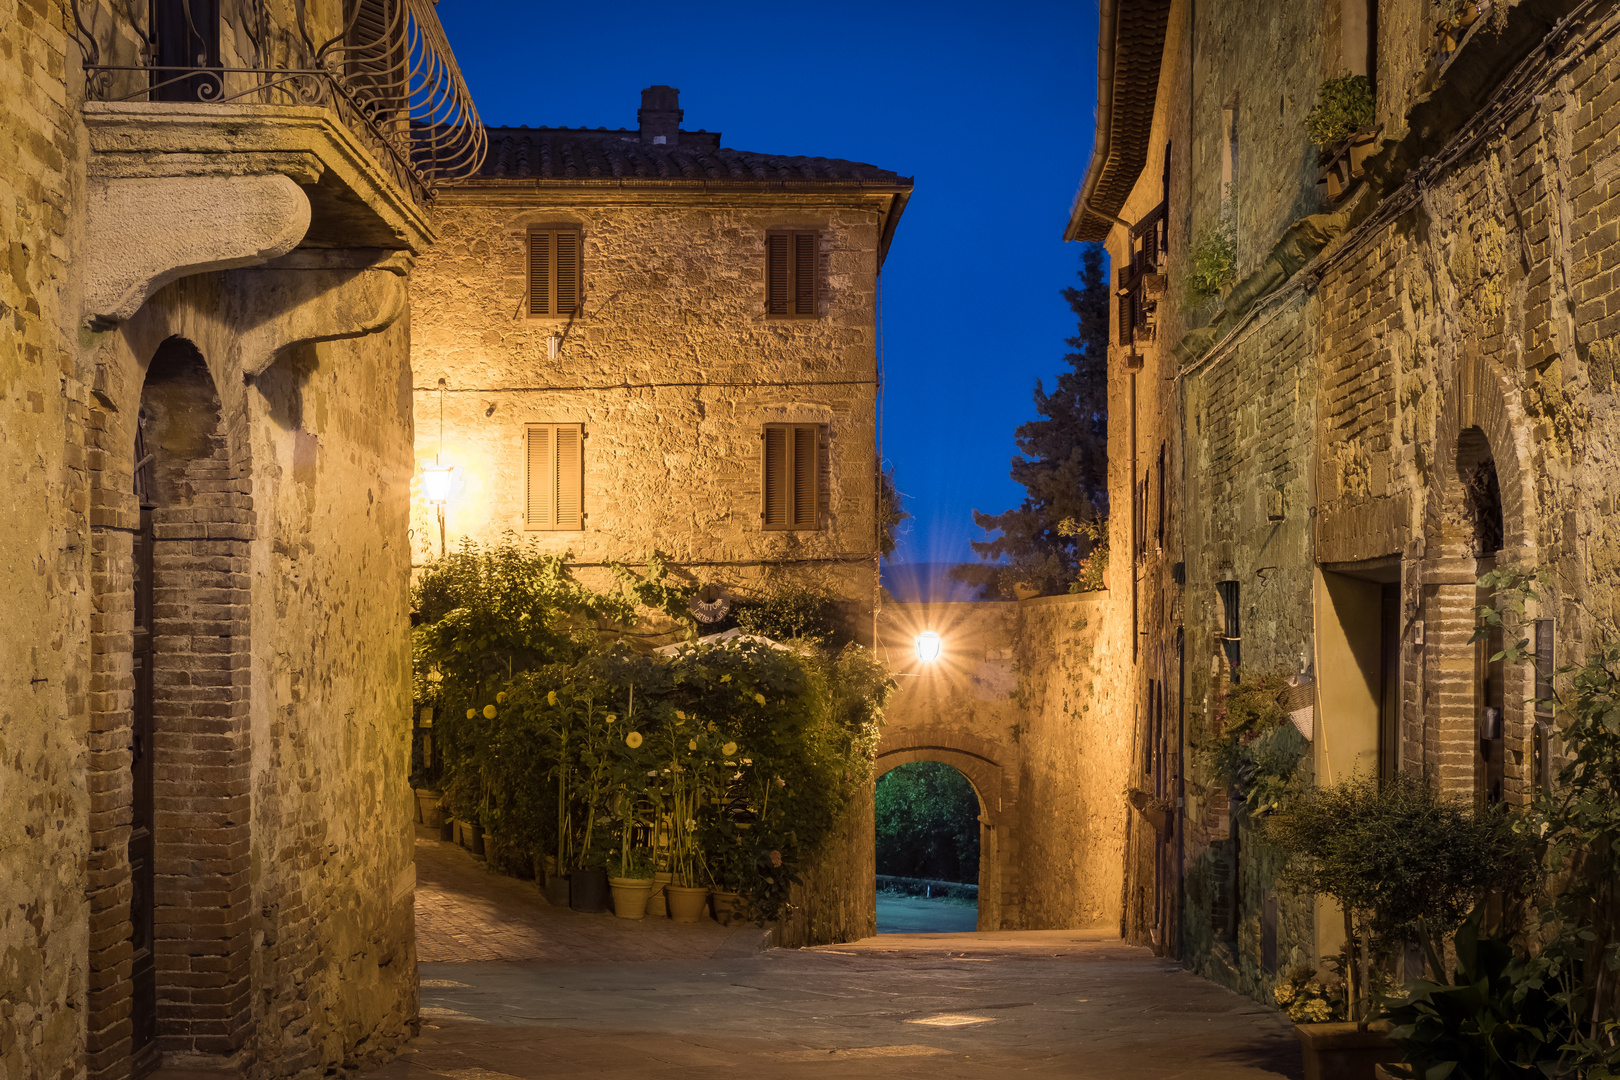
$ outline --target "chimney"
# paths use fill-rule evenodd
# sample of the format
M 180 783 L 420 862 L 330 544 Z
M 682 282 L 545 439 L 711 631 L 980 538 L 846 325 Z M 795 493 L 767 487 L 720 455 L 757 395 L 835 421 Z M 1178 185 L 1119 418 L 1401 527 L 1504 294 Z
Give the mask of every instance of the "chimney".
M 673 146 L 679 143 L 679 125 L 684 113 L 679 107 L 679 89 L 658 84 L 642 90 L 642 104 L 638 112 L 641 143 Z

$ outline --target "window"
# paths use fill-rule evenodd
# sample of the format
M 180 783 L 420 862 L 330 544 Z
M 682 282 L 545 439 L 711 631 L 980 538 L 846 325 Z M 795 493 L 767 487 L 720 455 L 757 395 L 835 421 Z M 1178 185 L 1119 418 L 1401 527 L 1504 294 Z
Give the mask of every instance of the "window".
M 783 232 L 767 234 L 767 315 L 782 317 L 814 317 L 817 313 L 817 286 L 818 236 L 812 232 Z
M 763 446 L 762 485 L 763 493 L 762 520 L 764 529 L 778 531 L 811 530 L 820 529 L 819 510 L 820 426 L 812 424 L 786 425 L 766 425 L 762 437 Z
M 1232 579 L 1215 583 L 1222 604 L 1223 624 L 1222 645 L 1234 682 L 1238 679 L 1241 659 L 1240 584 Z
M 576 228 L 536 229 L 528 232 L 528 314 L 532 316 L 570 316 L 576 314 L 581 302 L 580 234 Z
M 525 505 L 525 529 L 529 531 L 577 531 L 583 529 L 582 491 L 583 487 L 582 449 L 584 434 L 581 424 L 531 424 L 526 426 Z
M 1229 105 L 1222 110 L 1221 210 L 1223 217 L 1230 214 L 1235 184 L 1238 178 L 1238 107 L 1236 94 Z

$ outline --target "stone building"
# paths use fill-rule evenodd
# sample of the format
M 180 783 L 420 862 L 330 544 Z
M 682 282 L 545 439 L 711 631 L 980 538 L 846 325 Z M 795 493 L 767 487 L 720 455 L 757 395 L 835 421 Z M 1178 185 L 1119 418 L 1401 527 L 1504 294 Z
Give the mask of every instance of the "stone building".
M 92 0 L 3 0 L 0 14 L 0 218 L 9 272 L 0 277 L 0 460 L 8 511 L 0 517 L 0 590 L 10 603 L 0 654 L 0 1077 L 128 1077 L 162 1064 L 257 1076 L 319 1075 L 388 1055 L 410 1034 L 416 1010 L 407 724 L 409 523 L 413 460 L 407 276 L 435 235 L 434 187 L 479 163 L 483 135 L 427 0 L 221 0 L 128 5 Z M 438 58 L 429 85 L 403 67 L 404 56 Z M 439 126 L 421 122 L 423 104 L 442 106 Z
M 570 560 L 583 580 L 605 587 L 610 561 L 639 568 L 656 552 L 679 574 L 707 583 L 706 601 L 736 599 L 777 587 L 821 588 L 845 603 L 862 637 L 869 637 L 877 587 L 877 280 L 913 185 L 893 172 L 856 162 L 726 149 L 718 132 L 682 129 L 678 90 L 657 85 L 644 91 L 636 129 L 492 128 L 483 168 L 441 194 L 441 238 L 413 278 L 416 454 L 425 476 L 449 466 L 449 496 L 434 504 L 419 490 L 413 521 L 418 562 L 465 537 L 490 543 L 508 530 Z
M 1280 970 L 1337 948 L 1337 919 L 1275 889 L 1275 859 L 1197 767 L 1196 748 L 1219 724 L 1222 696 L 1235 672 L 1289 674 L 1294 715 L 1311 742 L 1305 768 L 1317 782 L 1410 772 L 1461 798 L 1522 805 L 1548 780 L 1559 753 L 1550 720 L 1531 704 L 1536 670 L 1490 663 L 1490 643 L 1471 643 L 1479 574 L 1494 566 L 1546 567 L 1533 636 L 1544 671 L 1614 632 L 1617 564 L 1610 512 L 1617 493 L 1614 358 L 1620 301 L 1612 275 L 1620 197 L 1614 2 L 1527 0 L 1448 6 L 1410 0 L 1325 0 L 1324 4 L 1194 4 L 1187 0 L 1103 0 L 1098 138 L 1066 235 L 1107 244 L 1117 288 L 1110 362 L 1114 603 L 1133 627 L 1136 755 L 1126 870 L 1126 931 L 1249 993 L 1264 993 Z M 1376 100 L 1373 124 L 1323 151 L 1310 143 L 1304 122 L 1328 78 L 1366 75 Z M 1235 270 L 1212 298 L 1195 300 L 1188 283 L 1224 222 L 1233 240 Z

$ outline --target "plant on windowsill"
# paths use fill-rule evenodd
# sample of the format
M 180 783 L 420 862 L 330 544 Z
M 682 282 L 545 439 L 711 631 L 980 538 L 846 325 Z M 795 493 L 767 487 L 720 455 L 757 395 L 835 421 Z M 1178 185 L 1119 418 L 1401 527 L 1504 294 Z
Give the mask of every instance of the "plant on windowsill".
M 1378 130 L 1376 126 L 1376 102 L 1370 81 L 1363 75 L 1347 75 L 1324 81 L 1318 92 L 1317 102 L 1307 115 L 1306 126 L 1309 137 L 1320 149 L 1318 183 L 1326 186 L 1329 200 L 1337 202 L 1364 173 L 1364 163 L 1373 152 Z
M 1216 297 L 1236 279 L 1237 253 L 1235 229 L 1230 219 L 1223 216 L 1213 230 L 1195 242 L 1189 252 L 1186 285 L 1189 303 L 1199 308 L 1212 298 Z
M 1534 852 L 1501 809 L 1476 812 L 1471 805 L 1445 798 L 1420 778 L 1403 775 L 1380 780 L 1359 776 L 1302 793 L 1269 820 L 1265 837 L 1287 860 L 1278 883 L 1297 894 L 1329 898 L 1338 904 L 1344 919 L 1345 949 L 1340 961 L 1346 1024 L 1300 1024 L 1297 1029 L 1305 1054 L 1323 1068 L 1330 1059 L 1353 1071 L 1333 1074 L 1371 1077 L 1374 1064 L 1399 1060 L 1400 1053 L 1383 1031 L 1370 1028 L 1381 1004 L 1380 984 L 1396 951 L 1408 943 L 1418 944 L 1432 973 L 1443 978 L 1444 960 L 1436 946 L 1493 890 L 1520 896 L 1536 876 Z

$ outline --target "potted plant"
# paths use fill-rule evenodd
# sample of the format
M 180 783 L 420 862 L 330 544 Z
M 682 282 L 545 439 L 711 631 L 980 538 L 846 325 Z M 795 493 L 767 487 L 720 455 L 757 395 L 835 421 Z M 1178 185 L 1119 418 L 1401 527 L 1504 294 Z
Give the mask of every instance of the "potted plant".
M 1400 1061 L 1400 1051 L 1388 1037 L 1388 1022 L 1375 1023 L 1393 952 L 1406 943 L 1417 943 L 1438 978 L 1445 968 L 1434 942 L 1455 927 L 1487 892 L 1523 879 L 1534 868 L 1524 843 L 1501 812 L 1476 812 L 1472 806 L 1444 798 L 1418 777 L 1398 776 L 1380 781 L 1360 776 L 1302 793 L 1271 816 L 1265 836 L 1287 858 L 1279 883 L 1295 892 L 1330 898 L 1338 904 L 1344 920 L 1345 948 L 1339 961 L 1344 1021 L 1298 1023 L 1295 1028 L 1303 1048 L 1307 1080 L 1331 1077 L 1372 1080 L 1377 1063 Z
M 648 901 L 653 889 L 654 880 L 653 857 L 650 849 L 643 847 L 630 847 L 627 829 L 621 850 L 618 876 L 610 877 L 609 884 L 612 891 L 614 914 L 621 918 L 640 920 L 646 915 Z
M 1344 195 L 1354 181 L 1364 176 L 1364 162 L 1373 152 L 1377 136 L 1376 101 L 1369 78 L 1362 75 L 1347 75 L 1326 80 L 1319 89 L 1316 103 L 1307 115 L 1306 126 L 1309 137 L 1319 148 L 1319 183 L 1326 185 L 1329 198 L 1335 201 Z

